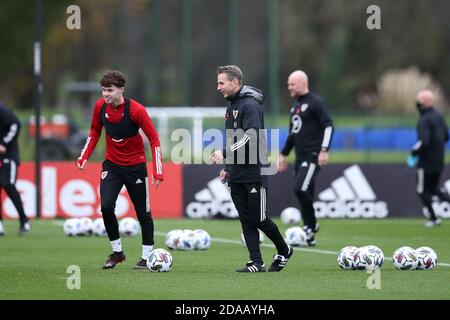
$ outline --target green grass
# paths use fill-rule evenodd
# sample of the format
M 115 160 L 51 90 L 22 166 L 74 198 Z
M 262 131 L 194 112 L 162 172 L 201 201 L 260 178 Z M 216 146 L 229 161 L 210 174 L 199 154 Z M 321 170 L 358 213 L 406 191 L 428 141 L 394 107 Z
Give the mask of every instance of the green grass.
M 164 247 L 164 233 L 175 228 L 205 228 L 213 238 L 212 246 L 207 251 L 173 251 L 174 265 L 170 273 L 154 273 L 144 270 L 132 270 L 134 264 L 140 256 L 140 237 L 122 239 L 127 258 L 126 262 L 111 270 L 102 270 L 101 267 L 111 249 L 107 238 L 87 237 L 70 238 L 63 235 L 62 226 L 54 221 L 34 221 L 31 233 L 22 238 L 16 235 L 18 225 L 17 221 L 5 221 L 6 235 L 0 239 L 0 299 L 190 299 L 245 299 L 249 300 L 270 299 L 292 300 L 305 299 L 450 299 L 450 291 L 448 285 L 450 278 L 450 224 L 446 223 L 433 229 L 423 228 L 423 219 L 354 220 L 321 220 L 321 230 L 317 237 L 319 245 L 312 250 L 308 248 L 297 249 L 284 271 L 279 273 L 241 274 L 233 272 L 234 268 L 242 266 L 248 259 L 246 248 L 240 242 L 240 225 L 238 221 L 156 220 L 156 247 Z M 381 274 L 381 290 L 369 290 L 366 285 L 369 274 L 363 271 L 344 271 L 337 266 L 335 252 L 347 245 L 363 246 L 369 244 L 377 245 L 383 250 L 386 258 Z M 395 249 L 405 245 L 416 247 L 426 245 L 435 249 L 442 264 L 430 271 L 398 271 L 394 269 L 390 258 Z M 66 286 L 68 265 L 78 265 L 81 270 L 81 290 L 69 290 Z M 266 238 L 262 250 L 266 264 L 270 264 L 274 249 Z M 282 232 L 288 228 L 276 220 Z M 236 240 L 232 243 L 226 243 L 223 239 Z

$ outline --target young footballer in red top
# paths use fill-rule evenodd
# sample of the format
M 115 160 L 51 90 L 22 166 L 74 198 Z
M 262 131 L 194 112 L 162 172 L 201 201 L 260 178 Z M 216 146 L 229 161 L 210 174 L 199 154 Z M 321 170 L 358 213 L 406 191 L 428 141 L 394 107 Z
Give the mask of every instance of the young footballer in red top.
M 102 89 L 102 98 L 97 101 L 94 108 L 89 136 L 79 158 L 77 159 L 76 164 L 79 169 L 83 170 L 99 139 L 104 126 L 105 129 L 106 149 L 105 160 L 102 165 L 100 188 L 101 210 L 105 226 L 113 251 L 109 256 L 102 269 L 109 269 L 114 268 L 116 264 L 124 261 L 126 256 L 122 249 L 118 223 L 115 214 L 115 206 L 120 190 L 125 185 L 135 208 L 142 232 L 142 255 L 134 269 L 141 269 L 146 268 L 146 261 L 154 243 L 154 227 L 150 207 L 146 161 L 143 138 L 139 132 L 140 128 L 150 141 L 152 156 L 152 165 L 153 169 L 152 182 L 158 187 L 163 180 L 162 154 L 158 135 L 146 110 L 140 103 L 123 96 L 126 79 L 124 75 L 117 71 L 108 71 L 103 76 L 100 82 Z

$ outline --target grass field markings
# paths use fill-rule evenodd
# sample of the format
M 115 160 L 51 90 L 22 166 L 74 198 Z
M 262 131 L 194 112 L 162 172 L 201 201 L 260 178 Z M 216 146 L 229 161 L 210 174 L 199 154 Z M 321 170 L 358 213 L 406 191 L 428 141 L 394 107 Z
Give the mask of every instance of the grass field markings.
M 311 252 L 316 253 L 333 255 L 337 256 L 338 252 L 326 250 L 315 249 L 309 248 L 305 248 L 293 247 L 295 251 Z M 223 243 L 237 244 L 242 245 L 242 242 L 238 240 L 229 239 L 223 238 L 216 238 L 212 237 L 211 240 L 216 242 Z M 262 243 L 261 246 L 264 247 L 274 248 L 276 247 L 272 244 L 268 244 Z M 165 236 L 167 233 L 155 231 L 155 235 L 160 236 Z M 444 263 L 438 263 L 439 266 L 450 267 L 450 264 Z
M 294 247 L 294 250 L 300 251 L 311 252 L 320 253 L 325 254 L 336 255 L 339 253 L 338 252 L 316 249 L 308 248 L 304 248 Z M 243 245 L 242 241 L 238 240 L 222 238 L 218 238 L 212 237 L 211 240 L 216 242 L 223 243 L 227 243 Z M 264 247 L 275 248 L 275 245 L 262 243 L 261 246 Z M 155 235 L 161 236 L 165 236 L 167 234 L 163 232 L 155 232 Z
M 294 247 L 294 250 L 299 251 L 308 252 L 312 252 L 322 254 L 336 255 L 339 253 L 334 251 L 316 249 L 308 248 L 304 248 Z M 238 240 L 229 239 L 221 238 L 211 238 L 212 241 L 215 241 L 221 243 L 226 243 L 237 244 L 242 245 L 242 242 Z M 438 262 L 437 266 L 450 267 L 450 263 L 446 263 Z M 64 221 L 53 221 L 54 226 L 55 225 L 62 226 L 64 223 Z M 164 237 L 167 233 L 155 231 L 155 235 Z M 273 248 L 276 247 L 272 244 L 264 244 L 264 243 L 260 246 Z

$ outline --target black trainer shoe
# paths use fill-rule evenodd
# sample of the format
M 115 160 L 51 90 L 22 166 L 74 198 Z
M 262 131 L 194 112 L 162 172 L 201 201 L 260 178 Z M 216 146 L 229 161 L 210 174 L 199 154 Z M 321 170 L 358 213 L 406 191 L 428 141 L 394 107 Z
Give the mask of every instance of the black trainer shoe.
M 266 269 L 264 264 L 260 265 L 252 261 L 249 261 L 244 268 L 237 269 L 234 271 L 239 272 L 266 272 Z
M 287 255 L 285 256 L 277 254 L 275 254 L 273 258 L 274 260 L 269 268 L 268 272 L 278 272 L 282 270 L 286 265 L 289 259 L 293 254 L 294 251 L 292 247 L 290 246 L 289 245 L 289 250 Z
M 306 233 L 308 229 L 312 231 L 314 233 L 318 233 L 320 229 L 320 226 L 317 222 L 314 227 L 315 228 L 310 228 L 310 227 L 306 225 L 305 226 L 304 225 L 302 229 L 303 229 Z
M 116 264 L 125 261 L 126 257 L 126 256 L 123 251 L 119 252 L 114 252 L 108 256 L 108 259 L 103 266 L 103 269 L 110 269 L 114 268 Z
M 147 260 L 142 258 L 135 264 L 134 269 L 147 269 Z
M 27 233 L 31 230 L 31 224 L 28 222 L 26 222 L 20 226 L 18 233 L 19 236 L 25 235 Z
M 316 224 L 314 230 L 307 226 L 304 226 L 303 229 L 305 232 L 307 237 L 306 241 L 307 241 L 308 246 L 315 246 L 317 243 L 315 239 L 315 233 L 319 231 L 320 228 L 318 224 Z
M 317 222 L 315 225 L 315 227 L 313 231 L 315 233 L 316 233 L 320 230 L 320 226 Z

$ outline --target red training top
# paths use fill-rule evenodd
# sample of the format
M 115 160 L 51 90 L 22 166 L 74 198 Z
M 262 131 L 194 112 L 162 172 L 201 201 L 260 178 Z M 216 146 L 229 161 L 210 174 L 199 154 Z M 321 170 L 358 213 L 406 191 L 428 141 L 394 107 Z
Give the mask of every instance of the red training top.
M 128 166 L 134 165 L 146 162 L 143 139 L 140 133 L 133 137 L 118 140 L 112 139 L 105 131 L 106 141 L 106 153 L 105 158 L 110 161 L 119 165 Z M 130 119 L 134 122 L 143 130 L 150 142 L 152 155 L 153 173 L 154 179 L 163 180 L 162 156 L 159 137 L 149 116 L 144 106 L 134 100 L 130 99 Z M 95 103 L 89 136 L 77 162 L 81 164 L 84 160 L 88 160 L 94 149 L 101 135 L 103 127 L 101 111 L 105 101 L 103 97 Z M 125 106 L 125 102 L 114 108 L 111 104 L 107 104 L 105 111 L 107 121 L 115 124 L 121 121 L 123 117 Z

